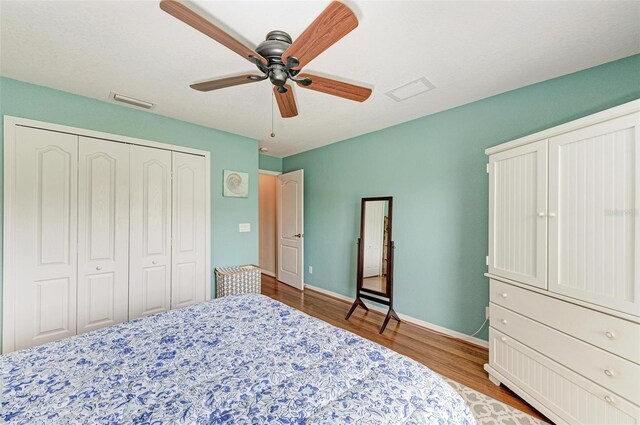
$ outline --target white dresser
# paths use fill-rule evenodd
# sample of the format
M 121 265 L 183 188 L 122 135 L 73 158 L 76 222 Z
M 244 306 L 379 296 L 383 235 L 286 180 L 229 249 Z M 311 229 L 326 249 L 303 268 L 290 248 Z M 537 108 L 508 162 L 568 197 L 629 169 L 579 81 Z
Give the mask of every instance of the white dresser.
M 489 253 L 487 260 L 490 289 L 489 363 L 484 366 L 494 384 L 505 384 L 557 424 L 640 424 L 640 104 L 638 100 L 489 149 Z

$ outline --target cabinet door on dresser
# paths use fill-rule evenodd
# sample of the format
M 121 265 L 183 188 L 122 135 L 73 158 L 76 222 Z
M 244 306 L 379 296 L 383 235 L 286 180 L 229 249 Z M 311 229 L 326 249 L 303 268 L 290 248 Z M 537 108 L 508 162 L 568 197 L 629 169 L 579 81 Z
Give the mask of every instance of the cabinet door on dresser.
M 635 113 L 568 133 L 549 139 L 549 289 L 554 292 L 631 314 L 640 315 L 640 225 L 638 218 L 640 197 L 640 150 L 638 149 L 640 114 Z
M 489 174 L 490 187 L 489 194 L 489 273 L 511 279 L 541 288 L 546 288 L 547 196 L 547 170 L 546 166 L 547 140 L 536 142 L 491 155 L 490 159 Z
M 7 334 L 3 345 L 4 353 L 76 335 L 77 235 L 77 182 L 78 136 L 25 127 L 17 127 L 16 132 L 13 205 L 5 207 L 12 208 L 11 238 L 9 243 L 12 259 L 12 276 L 14 293 L 4 293 L 12 302 L 4 304 L 12 311 L 5 312 L 5 317 L 13 320 L 13 340 L 7 340 Z
M 171 151 L 131 145 L 130 156 L 130 253 L 129 306 L 129 319 L 160 312 L 170 309 L 171 289 Z
M 206 209 L 205 198 L 205 158 L 201 156 L 176 152 L 172 152 L 172 161 L 173 176 L 172 185 L 172 278 L 171 309 L 178 308 L 204 301 L 206 297 L 205 232 L 205 213 Z
M 129 148 L 126 144 L 84 137 L 80 137 L 79 150 L 78 193 L 78 291 L 77 332 L 81 333 L 125 321 L 128 317 L 129 215 Z

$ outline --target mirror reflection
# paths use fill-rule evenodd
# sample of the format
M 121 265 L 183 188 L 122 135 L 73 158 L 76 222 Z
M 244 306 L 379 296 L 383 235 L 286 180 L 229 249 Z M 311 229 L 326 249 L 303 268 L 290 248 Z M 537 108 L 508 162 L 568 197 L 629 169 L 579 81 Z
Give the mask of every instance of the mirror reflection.
M 364 206 L 363 241 L 363 268 L 362 287 L 365 289 L 387 294 L 387 284 L 389 233 L 389 202 L 386 200 L 377 200 L 375 201 L 365 201 Z

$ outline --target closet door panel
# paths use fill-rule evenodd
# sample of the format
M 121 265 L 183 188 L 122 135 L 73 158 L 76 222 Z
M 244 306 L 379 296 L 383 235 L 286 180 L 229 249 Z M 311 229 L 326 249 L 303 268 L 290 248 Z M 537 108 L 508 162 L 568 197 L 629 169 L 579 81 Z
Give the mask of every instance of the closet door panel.
M 13 209 L 12 250 L 15 288 L 14 349 L 20 349 L 75 335 L 76 331 L 77 238 L 77 178 L 78 136 L 24 127 L 16 127 L 15 166 L 15 191 Z
M 205 200 L 205 157 L 195 155 L 173 152 L 172 166 L 173 174 L 172 241 L 172 268 L 173 272 L 172 287 L 172 308 L 177 308 L 204 301 L 206 296 L 205 243 L 205 213 L 206 209 Z
M 170 309 L 171 303 L 171 151 L 137 146 L 131 146 L 130 155 L 130 244 L 129 319 L 160 312 Z
M 549 284 L 549 289 L 554 292 L 640 316 L 640 226 L 638 222 L 640 207 L 640 151 L 638 147 L 640 119 L 640 114 L 636 113 L 551 138 L 549 144 Z
M 129 217 L 129 146 L 125 144 L 90 138 L 80 137 L 79 145 L 78 220 L 78 334 L 127 320 L 128 309 Z
M 489 273 L 518 281 L 546 289 L 547 199 L 547 170 L 546 166 L 547 142 L 544 140 L 490 156 L 489 225 Z

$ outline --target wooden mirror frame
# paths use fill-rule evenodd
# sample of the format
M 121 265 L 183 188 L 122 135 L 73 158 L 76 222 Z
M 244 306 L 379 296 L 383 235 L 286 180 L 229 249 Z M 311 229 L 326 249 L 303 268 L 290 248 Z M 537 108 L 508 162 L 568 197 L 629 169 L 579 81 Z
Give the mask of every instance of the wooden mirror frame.
M 393 308 L 393 285 L 394 263 L 394 243 L 392 237 L 393 197 L 388 196 L 386 197 L 370 197 L 361 199 L 361 209 L 360 236 L 358 240 L 358 247 L 357 284 L 356 299 L 344 320 L 348 320 L 351 315 L 359 305 L 367 311 L 369 310 L 363 301 L 364 299 L 388 306 L 389 309 L 379 333 L 383 333 L 390 319 L 393 318 L 399 322 L 401 321 Z M 364 236 L 365 210 L 366 202 L 373 201 L 388 201 L 388 238 L 386 247 L 387 249 L 387 279 L 385 292 L 377 291 L 363 287 L 364 251 Z
M 358 244 L 357 286 L 358 290 L 364 291 L 374 295 L 389 298 L 392 292 L 393 282 L 393 256 L 392 225 L 393 197 L 389 196 L 387 197 L 380 197 L 362 198 L 361 203 L 361 210 L 360 233 Z M 367 202 L 374 202 L 376 201 L 384 201 L 388 202 L 388 231 L 386 248 L 387 250 L 387 277 L 385 287 L 385 292 L 377 291 L 363 287 L 364 275 L 364 263 L 365 219 L 365 207 Z

